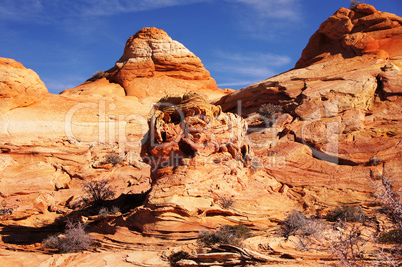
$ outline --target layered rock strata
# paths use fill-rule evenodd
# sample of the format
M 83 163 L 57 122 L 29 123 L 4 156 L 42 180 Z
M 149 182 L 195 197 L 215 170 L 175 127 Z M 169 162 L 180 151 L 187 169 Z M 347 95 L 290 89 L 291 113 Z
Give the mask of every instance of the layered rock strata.
M 270 224 L 270 216 L 276 218 L 282 216 L 275 211 L 279 207 L 287 209 L 297 204 L 287 193 L 280 189 L 284 186 L 267 173 L 250 170 L 252 151 L 244 142 L 247 131 L 247 122 L 235 113 L 222 113 L 219 106 L 209 104 L 198 94 L 191 92 L 182 96 L 168 96 L 160 100 L 154 108 L 149 124 L 150 129 L 142 148 L 142 158 L 151 165 L 152 187 L 144 206 L 135 213 L 130 221 L 147 234 L 159 235 L 163 229 L 167 230 L 172 238 L 196 237 L 200 230 L 222 223 L 232 224 L 234 222 L 244 221 L 256 227 L 265 227 Z M 227 201 L 235 204 L 226 206 L 222 203 Z M 144 217 L 148 217 L 148 221 L 143 221 Z
M 313 36 L 305 51 L 317 51 L 322 49 L 332 55 L 339 53 L 344 56 L 343 52 L 334 52 L 329 49 L 334 46 L 345 50 L 349 49 L 342 40 L 349 34 L 343 27 L 328 26 L 343 20 L 336 19 L 343 14 L 349 14 L 355 24 L 352 28 L 374 36 L 381 36 L 393 44 L 388 56 L 384 57 L 379 53 L 350 54 L 350 58 L 342 59 L 336 57 L 306 56 L 306 52 L 296 65 L 314 63 L 304 68 L 298 68 L 247 87 L 223 98 L 216 103 L 222 106 L 223 111 L 239 112 L 243 116 L 252 120 L 251 114 L 258 111 L 263 104 L 280 105 L 283 111 L 272 127 L 262 119 L 258 126 L 249 128 L 249 144 L 256 149 L 254 153 L 264 155 L 267 149 L 285 158 L 286 168 L 279 169 L 270 168 L 266 170 L 281 182 L 294 185 L 307 185 L 312 183 L 323 186 L 368 191 L 372 190 L 368 177 L 388 172 L 400 187 L 402 127 L 400 113 L 402 94 L 399 82 L 402 78 L 401 68 L 402 64 L 402 51 L 397 49 L 397 43 L 401 36 L 397 29 L 401 29 L 399 23 L 402 19 L 394 15 L 375 11 L 373 7 L 366 5 L 359 5 L 353 10 L 340 9 L 324 23 L 315 35 L 324 38 L 323 28 L 331 33 L 331 42 L 326 46 L 323 41 Z M 344 17 L 346 25 L 350 18 Z M 315 50 L 310 47 L 320 47 Z M 374 21 L 378 22 L 374 28 Z

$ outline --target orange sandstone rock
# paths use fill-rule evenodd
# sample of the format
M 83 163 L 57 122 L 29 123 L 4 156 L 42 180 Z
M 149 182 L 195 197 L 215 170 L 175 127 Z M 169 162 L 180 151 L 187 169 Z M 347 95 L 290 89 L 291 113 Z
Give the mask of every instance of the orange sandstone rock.
M 39 77 L 34 71 L 27 69 L 20 63 L 12 59 L 4 58 L 0 58 L 0 96 L 1 100 L 0 109 L 0 113 L 3 113 L 9 110 L 19 107 L 25 107 L 33 104 L 39 101 L 42 96 L 48 93 L 47 89 Z
M 296 68 L 305 67 L 319 61 L 327 61 L 340 55 L 343 58 L 349 58 L 366 54 L 373 54 L 382 59 L 394 58 L 402 55 L 402 18 L 390 13 L 377 11 L 374 7 L 367 4 L 359 4 L 353 10 L 341 8 L 328 19 L 322 23 L 319 29 L 310 39 L 299 60 L 296 64 Z

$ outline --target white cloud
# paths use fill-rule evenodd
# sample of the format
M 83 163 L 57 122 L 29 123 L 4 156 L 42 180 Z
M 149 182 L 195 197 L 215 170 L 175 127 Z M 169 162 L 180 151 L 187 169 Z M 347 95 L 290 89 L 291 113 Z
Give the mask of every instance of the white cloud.
M 290 20 L 294 20 L 299 18 L 298 6 L 299 0 L 230 0 L 232 1 L 243 4 L 250 7 L 258 14 L 260 18 L 273 18 L 278 19 L 280 18 Z
M 301 0 L 225 0 L 232 5 L 231 11 L 236 15 L 238 27 L 242 30 L 245 35 L 244 37 L 268 41 L 277 41 L 283 36 L 287 36 L 291 30 L 297 28 L 302 22 L 302 4 Z
M 217 57 L 234 62 L 247 64 L 251 63 L 254 65 L 277 66 L 282 66 L 287 64 L 291 62 L 291 58 L 287 56 L 280 55 L 269 53 L 251 52 L 247 53 L 229 53 L 221 51 L 218 51 L 215 53 Z
M 211 64 L 209 68 L 212 77 L 219 73 L 220 80 L 218 81 L 218 85 L 220 88 L 229 87 L 237 88 L 246 86 L 271 77 L 279 73 L 276 69 L 282 68 L 291 63 L 291 57 L 269 53 L 251 52 L 239 53 L 234 53 L 219 51 L 214 52 L 217 61 Z
M 55 0 L 3 0 L 3 1 L 0 7 L 0 16 L 7 19 L 19 20 L 34 19 L 45 19 L 50 16 L 55 15 L 58 17 L 83 16 L 98 16 L 113 15 L 121 13 L 136 12 L 157 9 L 167 7 L 186 5 L 202 2 L 206 2 L 209 0 L 83 0 L 77 1 Z
M 220 88 L 224 88 L 241 87 L 245 87 L 255 83 L 259 81 L 260 80 L 237 80 L 230 82 L 219 83 L 216 85 Z
M 268 53 L 262 53 L 254 52 L 239 54 L 241 53 L 229 53 L 220 51 L 216 51 L 216 56 L 219 60 L 219 62 L 212 65 L 213 70 L 221 72 L 228 72 L 241 75 L 257 77 L 268 77 L 277 73 L 273 69 L 277 67 L 285 66 L 291 62 L 291 58 L 287 56 Z

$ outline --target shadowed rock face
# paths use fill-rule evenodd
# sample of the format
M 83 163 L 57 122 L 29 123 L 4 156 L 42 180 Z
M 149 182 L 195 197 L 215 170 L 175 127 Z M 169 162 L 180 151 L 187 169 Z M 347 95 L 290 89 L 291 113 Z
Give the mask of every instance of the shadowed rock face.
M 402 18 L 390 13 L 377 11 L 373 6 L 366 4 L 359 4 L 353 10 L 341 8 L 328 19 L 322 23 L 318 31 L 314 33 L 305 49 L 304 49 L 301 57 L 296 64 L 296 68 L 306 67 L 316 62 L 325 61 L 341 58 L 350 58 L 367 54 L 373 54 L 382 59 L 394 58 L 402 55 Z

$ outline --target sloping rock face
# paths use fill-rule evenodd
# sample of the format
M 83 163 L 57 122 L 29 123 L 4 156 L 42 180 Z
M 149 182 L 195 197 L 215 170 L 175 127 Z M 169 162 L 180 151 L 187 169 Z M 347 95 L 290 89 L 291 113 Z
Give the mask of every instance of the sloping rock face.
M 269 148 L 275 155 L 284 157 L 286 167 L 281 169 L 267 168 L 267 171 L 281 182 L 294 185 L 304 185 L 313 184 L 339 188 L 371 191 L 367 177 L 387 171 L 401 187 L 401 147 L 402 129 L 400 110 L 402 102 L 402 93 L 400 83 L 402 76 L 401 70 L 402 64 L 398 43 L 402 36 L 399 31 L 401 18 L 393 15 L 375 11 L 373 7 L 366 5 L 359 5 L 353 10 L 341 9 L 322 24 L 319 31 L 312 37 L 296 67 L 315 62 L 307 67 L 295 69 L 245 88 L 223 98 L 216 103 L 222 106 L 223 111 L 239 112 L 253 122 L 251 112 L 258 112 L 260 107 L 266 103 L 283 107 L 283 115 L 277 115 L 275 123 L 271 126 L 263 116 L 258 125 L 249 127 L 249 141 L 256 154 L 263 155 Z M 393 45 L 387 50 L 388 56 L 382 56 L 385 52 L 356 54 L 358 50 L 345 45 L 345 37 L 348 41 L 353 34 L 365 34 L 378 37 L 377 41 L 381 43 L 386 41 Z M 347 31 L 338 25 L 351 25 Z M 306 56 L 309 51 L 318 51 L 317 54 Z M 360 51 L 368 51 L 364 45 Z M 333 52 L 330 47 L 340 48 Z M 327 38 L 328 42 L 316 39 Z M 347 57 L 343 51 L 351 52 Z M 343 56 L 338 58 L 336 52 Z
M 309 43 L 303 51 L 301 58 L 296 64 L 296 68 L 306 67 L 315 62 L 325 60 L 327 61 L 342 58 L 348 58 L 370 54 L 374 54 L 378 57 L 384 59 L 392 58 L 402 56 L 402 19 L 394 14 L 377 11 L 373 6 L 366 4 L 360 4 L 351 10 L 345 8 L 341 8 L 328 19 L 322 23 L 319 29 L 310 39 Z
M 0 109 L 0 113 L 4 113 L 12 109 L 19 107 L 25 107 L 33 104 L 39 101 L 42 96 L 48 92 L 46 87 L 39 77 L 34 71 L 27 69 L 20 63 L 12 59 L 4 58 L 0 58 L 0 96 L 1 100 Z
M 134 96 L 141 100 L 151 97 L 152 99 L 156 100 L 170 93 L 178 93 L 182 94 L 190 90 L 196 91 L 200 90 L 208 92 L 210 98 L 223 96 L 224 91 L 217 88 L 215 80 L 211 78 L 209 73 L 204 67 L 200 59 L 191 52 L 182 44 L 170 38 L 165 31 L 152 27 L 154 28 L 144 28 L 128 39 L 122 57 L 118 60 L 113 68 L 104 73 L 104 76 L 111 82 L 121 86 L 124 89 L 127 96 Z M 74 94 L 83 94 L 83 90 L 88 90 L 97 95 L 97 91 L 87 87 L 94 81 L 89 81 L 82 85 L 76 88 L 65 91 L 61 94 L 73 95 Z

